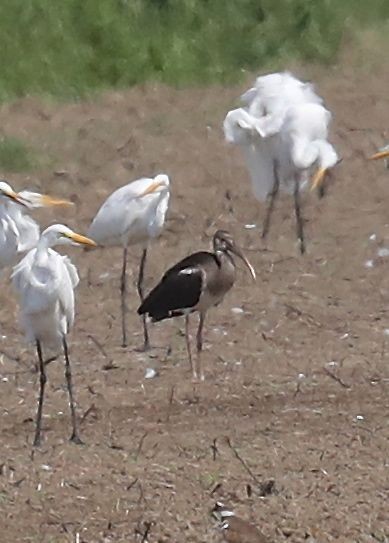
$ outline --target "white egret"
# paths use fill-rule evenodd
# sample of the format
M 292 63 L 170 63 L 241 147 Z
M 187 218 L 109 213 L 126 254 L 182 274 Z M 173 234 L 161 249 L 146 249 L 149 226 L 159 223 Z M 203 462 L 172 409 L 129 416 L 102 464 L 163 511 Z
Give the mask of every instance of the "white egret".
M 121 306 L 122 328 L 122 347 L 127 346 L 126 314 L 126 279 L 127 249 L 129 245 L 139 244 L 143 246 L 137 282 L 137 288 L 140 299 L 144 300 L 143 281 L 148 245 L 151 239 L 156 238 L 162 230 L 165 220 L 170 195 L 168 175 L 160 174 L 153 178 L 142 178 L 132 182 L 114 191 L 103 204 L 93 220 L 88 232 L 88 236 L 95 240 L 99 245 L 107 247 L 112 246 L 121 246 L 123 250 L 123 260 L 121 278 Z M 145 316 L 143 316 L 144 344 L 145 351 L 149 348 L 149 335 Z
M 313 178 L 312 188 L 319 187 L 323 181 L 328 170 L 337 163 L 338 157 L 333 147 L 328 141 L 328 127 L 331 117 L 330 112 L 317 100 L 313 100 L 310 89 L 306 102 L 296 99 L 296 103 L 274 109 L 275 113 L 270 120 L 269 113 L 257 118 L 245 108 L 239 108 L 229 112 L 224 121 L 224 132 L 227 141 L 239 145 L 243 150 L 250 175 L 255 196 L 260 201 L 264 201 L 270 196 L 269 204 L 264 222 L 262 235 L 263 239 L 268 233 L 272 211 L 279 190 L 294 194 L 295 211 L 297 223 L 297 231 L 301 253 L 305 251 L 303 224 L 300 207 L 300 190 L 306 186 L 313 169 L 319 167 Z M 284 96 L 280 96 L 278 101 L 282 102 Z
M 39 239 L 40 230 L 38 224 L 26 213 L 28 209 L 53 206 L 65 206 L 72 205 L 72 202 L 55 198 L 50 196 L 34 192 L 27 191 L 23 191 L 16 193 L 12 187 L 4 181 L 0 181 L 0 270 L 15 263 L 18 257 L 25 252 L 36 246 Z
M 10 202 L 14 202 L 21 206 L 25 206 L 23 201 L 7 182 L 1 181 L 0 184 L 0 269 L 12 264 L 18 251 L 18 231 L 15 222 L 12 218 L 10 212 Z
M 259 124 L 260 134 L 264 137 L 277 133 L 280 129 L 287 111 L 290 106 L 306 103 L 313 103 L 322 104 L 322 98 L 315 93 L 313 85 L 310 83 L 303 82 L 296 78 L 289 72 L 273 73 L 258 77 L 255 82 L 255 86 L 244 93 L 240 98 L 247 112 L 254 117 L 259 120 Z
M 65 359 L 65 375 L 67 383 L 72 422 L 72 432 L 70 440 L 76 443 L 82 443 L 78 434 L 72 386 L 72 378 L 66 337 L 74 323 L 74 290 L 79 281 L 77 270 L 68 257 L 61 255 L 51 248 L 54 246 L 66 244 L 96 246 L 95 242 L 74 232 L 64 225 L 56 224 L 47 228 L 41 235 L 36 248 L 31 249 L 13 269 L 12 277 L 13 285 L 19 297 L 20 313 L 20 321 L 26 335 L 27 340 L 35 343 L 39 362 L 40 380 L 40 388 L 35 433 L 34 446 L 39 446 L 41 438 L 41 423 L 45 386 L 47 380 L 43 355 L 43 348 L 52 348 L 58 352 L 62 346 Z

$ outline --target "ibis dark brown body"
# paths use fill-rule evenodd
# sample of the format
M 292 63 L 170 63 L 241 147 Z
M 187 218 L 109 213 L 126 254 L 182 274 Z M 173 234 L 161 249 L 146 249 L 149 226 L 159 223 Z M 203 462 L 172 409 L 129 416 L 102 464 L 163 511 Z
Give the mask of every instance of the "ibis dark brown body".
M 204 379 L 201 367 L 200 354 L 202 350 L 202 332 L 205 316 L 208 309 L 219 304 L 235 282 L 235 263 L 232 255 L 240 257 L 248 267 L 255 279 L 255 272 L 228 232 L 219 230 L 215 234 L 213 240 L 213 252 L 198 252 L 186 257 L 168 270 L 157 285 L 149 294 L 138 309 L 140 315 L 149 315 L 154 322 L 178 316 L 186 315 L 186 328 L 185 333 L 189 360 L 194 378 Z M 192 362 L 189 335 L 189 314 L 193 312 L 199 312 L 200 317 L 197 335 L 197 369 Z
M 229 543 L 270 543 L 269 539 L 251 523 L 235 515 L 233 511 L 228 510 L 222 503 L 217 502 L 212 511 L 213 516 L 219 521 L 220 539 L 222 542 Z

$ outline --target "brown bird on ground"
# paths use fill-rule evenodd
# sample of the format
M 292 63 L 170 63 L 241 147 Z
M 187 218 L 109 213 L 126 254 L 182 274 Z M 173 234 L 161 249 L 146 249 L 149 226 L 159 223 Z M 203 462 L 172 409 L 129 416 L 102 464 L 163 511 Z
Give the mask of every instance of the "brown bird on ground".
M 213 236 L 213 252 L 200 251 L 186 257 L 168 270 L 157 285 L 149 294 L 138 309 L 138 315 L 149 315 L 154 322 L 178 316 L 185 315 L 185 334 L 188 357 L 194 380 L 205 380 L 201 365 L 202 333 L 206 313 L 210 307 L 220 304 L 226 294 L 232 287 L 235 281 L 236 267 L 233 256 L 239 257 L 246 265 L 255 280 L 255 271 L 241 250 L 227 231 L 219 230 Z M 189 333 L 189 315 L 193 312 L 199 312 L 199 324 L 197 334 L 197 367 L 193 363 L 191 353 Z
M 254 525 L 243 519 L 235 515 L 235 513 L 227 508 L 222 502 L 217 502 L 211 512 L 213 517 L 217 519 L 219 523 L 219 527 L 222 541 L 226 543 L 270 543 L 269 539 L 262 534 Z

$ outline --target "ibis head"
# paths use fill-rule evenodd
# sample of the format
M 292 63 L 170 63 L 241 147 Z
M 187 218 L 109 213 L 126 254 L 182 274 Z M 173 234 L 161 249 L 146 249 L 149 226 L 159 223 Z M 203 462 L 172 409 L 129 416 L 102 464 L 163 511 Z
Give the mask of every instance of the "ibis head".
M 221 252 L 226 253 L 232 254 L 236 256 L 242 260 L 248 269 L 254 280 L 256 279 L 255 271 L 240 247 L 236 244 L 231 234 L 224 230 L 219 230 L 214 234 L 213 241 L 213 245 L 214 253 L 217 254 Z

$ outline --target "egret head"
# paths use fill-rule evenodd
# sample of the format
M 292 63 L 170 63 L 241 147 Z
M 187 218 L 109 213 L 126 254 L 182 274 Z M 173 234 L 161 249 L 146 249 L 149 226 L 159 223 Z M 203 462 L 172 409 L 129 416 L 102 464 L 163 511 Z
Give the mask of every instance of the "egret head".
M 163 193 L 168 191 L 170 183 L 169 178 L 166 174 L 158 174 L 152 181 L 150 185 L 138 196 L 141 197 L 145 196 L 149 194 Z
M 12 201 L 24 206 L 26 205 L 23 200 L 12 188 L 8 183 L 4 181 L 0 181 L 0 201 L 7 202 Z
M 72 202 L 67 200 L 55 198 L 48 195 L 35 192 L 27 191 L 22 191 L 18 193 L 18 197 L 21 198 L 27 207 L 32 208 L 48 207 L 57 206 L 66 207 L 75 205 Z
M 321 189 L 322 186 L 326 178 L 329 174 L 332 168 L 341 163 L 342 159 L 338 157 L 337 153 L 331 144 L 324 140 L 316 142 L 316 146 L 318 150 L 319 158 L 319 166 L 312 179 L 311 190 L 317 189 Z
M 256 279 L 256 275 L 254 269 L 242 251 L 237 245 L 229 232 L 223 230 L 219 230 L 214 234 L 213 241 L 213 248 L 215 253 L 221 252 L 234 254 L 242 260 L 248 269 L 250 273 L 254 280 Z
M 41 235 L 41 240 L 43 240 L 47 247 L 51 247 L 57 245 L 85 245 L 91 247 L 96 247 L 97 245 L 94 241 L 80 234 L 76 233 L 66 226 L 61 224 L 56 224 L 47 228 Z

